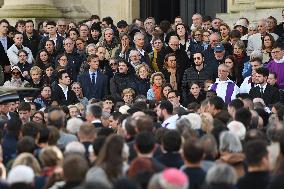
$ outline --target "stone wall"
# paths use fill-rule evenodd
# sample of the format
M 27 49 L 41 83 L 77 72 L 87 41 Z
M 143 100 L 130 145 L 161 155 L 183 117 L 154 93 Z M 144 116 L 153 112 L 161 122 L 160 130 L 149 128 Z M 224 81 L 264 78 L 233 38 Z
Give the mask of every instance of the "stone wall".
M 284 6 L 284 0 L 227 0 L 228 8 L 228 13 L 219 13 L 215 16 L 222 19 L 231 26 L 233 26 L 238 19 L 238 18 L 243 17 L 244 17 L 248 18 L 251 23 L 256 23 L 259 19 L 264 18 L 271 16 L 275 17 L 278 21 L 278 22 L 282 22 L 282 10 Z

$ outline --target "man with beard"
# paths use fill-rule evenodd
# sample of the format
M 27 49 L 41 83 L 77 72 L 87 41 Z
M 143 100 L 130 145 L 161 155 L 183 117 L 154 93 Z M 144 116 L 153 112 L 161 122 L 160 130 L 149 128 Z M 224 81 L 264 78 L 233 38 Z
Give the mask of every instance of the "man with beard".
M 161 101 L 159 105 L 157 107 L 157 114 L 160 121 L 163 121 L 162 126 L 163 127 L 169 129 L 176 129 L 176 122 L 178 118 L 178 115 L 173 115 L 173 106 L 171 102 L 169 101 Z
M 174 35 L 175 36 L 171 36 L 169 40 L 169 46 L 168 46 L 165 48 L 163 58 L 160 59 L 160 61 L 165 59 L 165 57 L 167 54 L 174 53 L 176 57 L 176 63 L 177 67 L 176 74 L 181 76 L 177 81 L 177 86 L 178 90 L 181 90 L 182 77 L 184 73 L 185 70 L 191 66 L 191 63 L 188 57 L 186 52 L 183 50 L 181 50 L 177 47 L 179 47 L 179 39 L 178 37 Z M 163 62 L 158 62 L 158 65 L 163 65 Z
M 267 83 L 267 79 L 269 75 L 269 73 L 268 69 L 261 67 L 257 69 L 256 68 L 255 82 L 257 85 L 253 88 L 251 89 L 249 93 L 252 97 L 253 98 L 262 98 L 267 106 L 270 105 L 271 105 L 279 101 L 280 99 L 279 89 L 273 87 Z
M 182 83 L 183 91 L 185 94 L 188 90 L 188 86 L 194 81 L 198 82 L 202 89 L 204 86 L 204 82 L 207 80 L 211 80 L 212 78 L 212 73 L 210 69 L 204 63 L 204 57 L 202 53 L 201 52 L 197 52 L 193 54 L 194 64 L 184 72 Z

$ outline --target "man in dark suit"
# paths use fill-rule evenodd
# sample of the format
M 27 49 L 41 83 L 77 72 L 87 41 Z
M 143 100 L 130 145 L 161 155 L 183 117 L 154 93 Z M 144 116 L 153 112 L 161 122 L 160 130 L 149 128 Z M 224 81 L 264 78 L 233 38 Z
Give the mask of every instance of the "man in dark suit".
M 40 37 L 36 30 L 34 28 L 34 22 L 31 20 L 27 20 L 25 23 L 25 28 L 26 28 L 24 33 L 23 34 L 23 45 L 29 48 L 32 52 L 34 58 L 38 57 L 37 56 L 38 50 L 38 46 L 40 42 Z
M 271 105 L 279 101 L 280 99 L 279 89 L 273 87 L 267 83 L 267 79 L 269 75 L 269 70 L 265 68 L 261 67 L 256 69 L 255 83 L 258 84 L 253 88 L 251 89 L 249 93 L 252 97 L 253 98 L 262 98 L 267 106 L 270 105 Z
M 56 29 L 56 23 L 54 21 L 51 21 L 47 22 L 46 26 L 49 33 L 49 35 L 41 39 L 38 50 L 44 49 L 46 41 L 48 40 L 52 40 L 55 41 L 55 47 L 56 51 L 58 54 L 63 52 L 64 50 L 63 46 L 63 42 L 64 38 L 57 34 Z
M 4 71 L 4 76 L 5 81 L 9 79 L 10 67 L 10 63 L 7 54 L 7 49 L 9 49 L 14 43 L 12 39 L 11 39 L 7 36 L 9 23 L 6 19 L 2 19 L 1 21 L 0 19 L 0 64 L 2 67 Z
M 70 86 L 70 78 L 68 74 L 65 70 L 58 72 L 58 80 L 59 84 L 55 86 L 53 91 L 52 92 L 51 97 L 52 101 L 57 101 L 59 105 L 69 105 L 74 104 L 79 102 L 79 101 L 74 91 L 70 89 L 69 84 Z
M 92 124 L 97 128 L 99 128 L 103 127 L 101 120 L 102 112 L 102 108 L 100 106 L 93 104 L 89 104 L 91 105 L 87 106 L 86 117 L 87 122 L 91 123 Z
M 107 76 L 104 75 L 99 68 L 99 57 L 96 55 L 91 55 L 87 57 L 87 62 L 90 66 L 90 67 L 89 71 L 82 74 L 78 76 L 78 82 L 80 82 L 84 96 L 89 99 L 94 98 L 102 100 L 106 94 L 108 89 L 107 86 L 108 85 Z

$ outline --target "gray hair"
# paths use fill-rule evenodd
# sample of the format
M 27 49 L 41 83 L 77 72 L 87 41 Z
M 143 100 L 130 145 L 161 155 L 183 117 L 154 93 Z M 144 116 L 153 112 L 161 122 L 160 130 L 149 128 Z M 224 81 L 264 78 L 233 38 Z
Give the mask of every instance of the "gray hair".
M 66 128 L 69 133 L 74 134 L 78 133 L 78 132 L 80 128 L 83 123 L 83 121 L 79 118 L 74 118 L 76 117 L 72 118 L 67 121 L 67 125 Z
M 190 129 L 191 129 L 191 122 L 186 118 L 183 117 L 179 119 L 176 121 L 176 127 L 179 132 L 182 133 L 187 130 Z
M 73 141 L 73 142 L 68 143 L 65 148 L 64 154 L 76 153 L 80 154 L 85 155 L 86 150 L 83 144 L 77 141 Z
M 139 56 L 140 54 L 138 50 L 131 50 L 129 54 L 129 57 L 131 57 L 136 53 L 138 53 Z
M 137 37 L 140 35 L 144 37 L 146 36 L 141 32 L 136 32 L 134 36 L 134 41 L 136 41 Z
M 240 140 L 238 136 L 229 131 L 226 131 L 222 132 L 219 139 L 220 143 L 219 149 L 221 153 L 222 152 L 226 151 L 229 152 L 242 152 L 242 145 Z
M 261 58 L 259 59 L 263 60 L 263 55 L 262 51 L 258 50 L 253 50 L 251 54 L 250 55 L 250 61 L 256 58 Z
M 212 185 L 227 185 L 232 186 L 236 184 L 237 180 L 237 176 L 236 172 L 233 167 L 227 164 L 220 163 L 215 165 L 211 168 L 209 170 L 207 173 L 206 178 L 206 182 L 209 186 Z

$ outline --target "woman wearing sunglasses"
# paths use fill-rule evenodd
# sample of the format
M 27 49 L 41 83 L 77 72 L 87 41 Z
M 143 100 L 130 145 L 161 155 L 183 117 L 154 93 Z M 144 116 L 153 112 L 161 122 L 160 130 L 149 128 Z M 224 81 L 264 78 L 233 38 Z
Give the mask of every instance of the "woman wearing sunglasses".
M 3 86 L 8 87 L 23 87 L 27 84 L 29 83 L 25 80 L 23 78 L 20 68 L 17 66 L 13 66 L 11 69 L 11 75 L 12 73 L 11 80 L 5 82 Z

